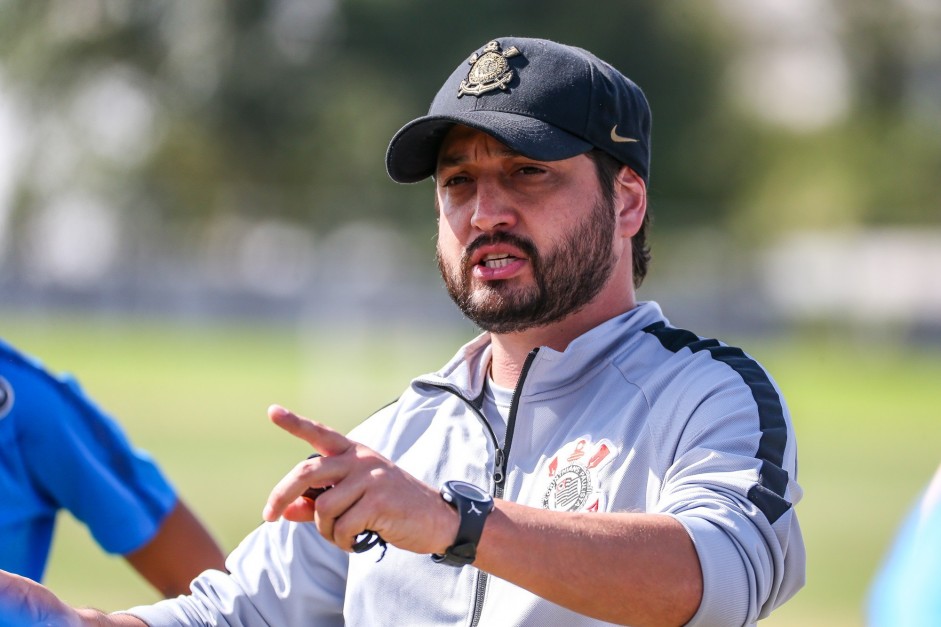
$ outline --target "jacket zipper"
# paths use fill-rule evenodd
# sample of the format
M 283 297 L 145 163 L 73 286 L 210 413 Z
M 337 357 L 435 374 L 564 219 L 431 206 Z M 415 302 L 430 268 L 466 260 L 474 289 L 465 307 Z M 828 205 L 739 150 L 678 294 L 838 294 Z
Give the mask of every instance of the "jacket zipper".
M 502 498 L 505 486 L 507 461 L 515 429 L 515 425 L 519 402 L 521 396 L 523 384 L 539 350 L 538 346 L 530 351 L 522 367 L 519 379 L 513 393 L 506 429 L 506 433 L 502 453 L 496 455 L 501 472 L 499 479 L 495 476 L 495 498 Z
M 523 384 L 530 368 L 539 350 L 538 346 L 528 354 L 521 370 L 520 376 L 514 389 L 506 427 L 504 446 L 500 447 L 492 428 L 481 411 L 476 406 L 457 391 L 452 388 L 443 386 L 436 386 L 458 396 L 473 409 L 475 413 L 487 428 L 495 447 L 494 488 L 494 498 L 502 498 L 505 489 L 507 464 L 514 431 L 519 402 L 522 391 Z M 479 570 L 477 580 L 473 614 L 470 627 L 477 627 L 482 613 L 489 577 L 488 573 Z

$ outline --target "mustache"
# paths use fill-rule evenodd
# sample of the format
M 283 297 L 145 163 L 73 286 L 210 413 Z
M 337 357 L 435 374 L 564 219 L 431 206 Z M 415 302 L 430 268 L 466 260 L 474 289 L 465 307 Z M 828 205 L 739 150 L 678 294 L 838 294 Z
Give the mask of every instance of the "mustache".
M 527 238 L 503 232 L 496 232 L 491 234 L 485 234 L 480 236 L 471 243 L 465 250 L 462 256 L 462 266 L 466 268 L 470 266 L 470 259 L 477 250 L 483 246 L 499 244 L 508 244 L 513 246 L 523 252 L 529 258 L 531 263 L 538 263 L 539 253 L 534 243 Z

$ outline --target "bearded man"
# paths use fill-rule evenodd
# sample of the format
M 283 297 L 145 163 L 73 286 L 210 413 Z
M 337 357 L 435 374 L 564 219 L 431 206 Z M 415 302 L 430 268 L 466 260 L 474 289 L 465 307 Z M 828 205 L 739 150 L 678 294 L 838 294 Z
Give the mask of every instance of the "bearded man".
M 741 350 L 671 326 L 656 302 L 638 302 L 635 291 L 646 275 L 649 252 L 646 243 L 651 111 L 640 88 L 608 64 L 583 49 L 538 39 L 503 37 L 488 43 L 459 64 L 434 98 L 428 114 L 405 125 L 388 145 L 387 168 L 392 179 L 406 184 L 433 178 L 438 224 L 437 260 L 453 301 L 484 331 L 439 371 L 415 378 L 397 401 L 373 415 L 347 436 L 274 405 L 269 418 L 318 452 L 292 469 L 273 490 L 263 512 L 266 521 L 229 556 L 226 573 L 209 570 L 194 581 L 190 595 L 108 616 L 86 610 L 77 615 L 37 587 L 24 592 L 22 582 L 6 580 L 6 588 L 74 621 L 79 615 L 90 624 L 218 625 L 743 625 L 767 616 L 803 586 L 805 561 L 802 537 L 793 506 L 800 498 L 793 427 L 779 389 L 762 367 Z

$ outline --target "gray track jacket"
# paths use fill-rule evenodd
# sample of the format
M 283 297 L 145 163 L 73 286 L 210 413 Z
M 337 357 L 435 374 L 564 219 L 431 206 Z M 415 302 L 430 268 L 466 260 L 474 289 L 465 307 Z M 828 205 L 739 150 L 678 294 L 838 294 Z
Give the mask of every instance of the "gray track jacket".
M 399 400 L 358 426 L 349 437 L 374 448 L 423 481 L 436 486 L 452 478 L 491 488 L 497 497 L 537 507 L 575 511 L 643 511 L 671 515 L 684 525 L 696 546 L 704 578 L 704 597 L 692 625 L 737 625 L 753 623 L 792 596 L 804 583 L 805 549 L 793 506 L 802 496 L 796 480 L 796 446 L 790 417 L 775 383 L 761 367 L 742 351 L 670 326 L 655 303 L 648 302 L 582 335 L 562 353 L 544 347 L 531 352 L 514 397 L 504 439 L 499 441 L 479 410 L 491 350 L 486 334 L 466 345 L 440 372 L 415 379 Z M 209 570 L 193 582 L 192 595 L 129 610 L 152 625 L 364 625 L 602 625 L 471 567 L 456 568 L 390 546 L 380 562 L 377 549 L 349 556 L 321 538 L 314 525 L 280 522 L 264 524 L 244 540 L 226 562 L 231 575 Z M 552 551 L 552 546 L 539 545 L 533 551 Z

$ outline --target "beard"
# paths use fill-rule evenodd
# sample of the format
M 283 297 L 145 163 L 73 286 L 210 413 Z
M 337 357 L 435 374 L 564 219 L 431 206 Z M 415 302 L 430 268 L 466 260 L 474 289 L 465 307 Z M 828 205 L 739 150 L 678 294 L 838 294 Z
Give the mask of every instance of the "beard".
M 465 316 L 484 330 L 500 334 L 514 333 L 554 323 L 580 310 L 597 296 L 611 275 L 615 265 L 613 250 L 613 236 L 616 224 L 613 203 L 598 200 L 587 215 L 552 249 L 542 255 L 530 239 L 502 232 L 479 236 L 463 253 L 459 268 L 443 259 L 439 244 L 436 253 L 437 263 L 449 295 Z M 476 288 L 472 286 L 472 254 L 482 245 L 505 243 L 516 247 L 529 258 L 535 285 L 512 287 L 506 280 L 490 281 Z

